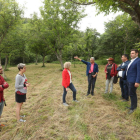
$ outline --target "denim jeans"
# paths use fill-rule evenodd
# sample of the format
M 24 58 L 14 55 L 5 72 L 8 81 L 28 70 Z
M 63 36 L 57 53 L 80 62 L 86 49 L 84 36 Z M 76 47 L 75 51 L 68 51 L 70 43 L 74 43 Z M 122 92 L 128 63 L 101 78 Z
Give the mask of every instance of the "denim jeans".
M 0 104 L 0 117 L 1 117 L 3 110 L 5 102 L 3 101 L 1 101 Z
M 106 82 L 105 94 L 106 93 L 108 93 L 109 84 L 110 84 L 110 92 L 109 93 L 112 93 L 113 89 L 113 83 L 114 77 L 111 77 L 111 79 L 107 79 Z
M 95 78 L 91 75 L 93 74 L 88 74 L 88 89 L 87 94 L 90 94 L 90 90 L 92 95 L 94 94 L 94 91 L 96 79 L 97 75 Z M 92 90 L 91 88 L 92 86 Z
M 137 108 L 137 96 L 136 92 L 137 88 L 135 87 L 135 83 L 131 83 L 127 82 L 128 87 L 128 91 L 131 101 L 131 108 L 132 110 Z
M 73 100 L 76 100 L 76 90 L 73 84 L 71 82 L 68 88 L 70 88 L 73 92 Z M 63 103 L 67 102 L 66 101 L 66 96 L 67 92 L 65 87 L 64 86 L 63 99 Z
M 127 100 L 129 100 L 128 90 L 127 81 L 122 79 L 120 76 L 120 82 L 119 82 L 121 89 L 122 96 L 121 94 L 122 98 L 123 98 Z

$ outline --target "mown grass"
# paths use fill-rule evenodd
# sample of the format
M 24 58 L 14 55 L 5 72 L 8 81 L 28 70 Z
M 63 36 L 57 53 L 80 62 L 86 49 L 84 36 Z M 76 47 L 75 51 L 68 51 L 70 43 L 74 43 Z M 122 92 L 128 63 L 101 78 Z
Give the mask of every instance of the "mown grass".
M 72 64 L 71 70 L 72 74 L 72 81 L 77 91 L 77 98 L 80 102 L 78 103 L 72 102 L 72 93 L 69 89 L 66 99 L 70 106 L 66 107 L 62 105 L 62 99 L 63 89 L 61 85 L 62 80 L 61 77 L 62 71 L 60 71 L 60 65 L 56 64 L 46 64 L 46 67 L 42 68 L 42 64 L 35 65 L 33 64 L 27 66 L 27 70 L 26 75 L 31 85 L 28 90 L 27 97 L 27 102 L 23 106 L 21 113 L 26 115 L 26 123 L 16 123 L 15 111 L 14 90 L 14 82 L 15 76 L 18 71 L 16 67 L 9 68 L 9 71 L 6 71 L 6 76 L 10 79 L 8 82 L 10 86 L 5 92 L 5 96 L 7 103 L 7 107 L 5 107 L 2 117 L 2 122 L 8 125 L 0 131 L 0 140 L 66 140 L 123 140 L 139 140 L 140 134 L 139 116 L 140 112 L 139 107 L 133 115 L 127 115 L 126 112 L 125 107 L 127 104 L 120 101 L 119 99 L 120 93 L 120 89 L 118 84 L 114 85 L 114 93 L 110 95 L 108 94 L 105 95 L 103 94 L 105 86 L 105 76 L 103 70 L 105 66 L 99 65 L 100 71 L 97 79 L 95 91 L 95 96 L 85 96 L 87 92 L 87 77 L 85 76 L 86 66 L 82 64 L 77 64 L 75 69 Z

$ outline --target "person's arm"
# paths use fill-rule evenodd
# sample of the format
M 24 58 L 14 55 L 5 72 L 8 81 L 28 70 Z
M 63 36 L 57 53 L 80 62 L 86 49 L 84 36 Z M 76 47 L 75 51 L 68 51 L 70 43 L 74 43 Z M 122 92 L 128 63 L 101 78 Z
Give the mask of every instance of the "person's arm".
M 18 89 L 22 89 L 26 86 L 24 84 L 20 84 L 21 77 L 20 76 L 16 76 L 15 83 L 15 88 Z
M 67 72 L 65 71 L 62 72 L 62 76 L 64 83 L 64 87 L 66 88 L 66 92 L 67 91 L 69 84 L 67 81 Z
M 74 57 L 74 58 L 82 62 L 87 65 L 88 63 L 88 62 L 81 59 L 77 56 Z
M 121 71 L 121 65 L 119 65 L 116 70 L 119 71 Z
M 117 64 L 115 64 L 115 77 L 118 73 L 117 68 Z
M 107 70 L 107 66 L 106 64 L 104 72 L 107 74 L 108 73 Z
M 8 89 L 9 85 L 4 79 L 4 82 L 2 86 L 5 90 L 7 87 Z
M 137 75 L 136 79 L 135 86 L 136 87 L 138 88 L 140 83 L 140 59 L 137 63 Z

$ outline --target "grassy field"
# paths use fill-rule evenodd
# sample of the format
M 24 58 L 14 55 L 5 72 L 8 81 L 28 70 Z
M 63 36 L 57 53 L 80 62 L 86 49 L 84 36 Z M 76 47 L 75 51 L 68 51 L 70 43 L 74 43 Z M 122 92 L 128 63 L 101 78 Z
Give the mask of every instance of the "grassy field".
M 76 68 L 74 68 L 72 64 L 71 70 L 73 77 L 72 81 L 75 86 L 77 90 L 77 99 L 81 102 L 77 103 L 72 102 L 72 92 L 68 91 L 67 97 L 67 101 L 70 106 L 66 107 L 62 105 L 62 99 L 63 89 L 61 85 L 62 78 L 59 64 L 46 64 L 46 67 L 41 67 L 42 64 L 36 65 L 32 64 L 27 66 L 27 70 L 26 75 L 31 85 L 28 89 L 27 98 L 27 102 L 23 106 L 21 113 L 26 115 L 27 123 L 17 123 L 15 113 L 15 89 L 14 87 L 15 77 L 18 72 L 17 68 L 13 67 L 9 68 L 9 71 L 6 71 L 6 76 L 10 79 L 7 81 L 11 86 L 5 90 L 5 97 L 7 105 L 4 109 L 2 117 L 2 123 L 6 124 L 6 127 L 2 128 L 0 134 L 0 140 L 140 140 L 140 94 L 140 90 L 138 90 L 138 100 L 139 102 L 137 111 L 131 115 L 126 114 L 129 111 L 124 108 L 131 103 L 125 103 L 120 101 L 119 98 L 121 94 L 119 84 L 114 85 L 114 90 L 113 94 L 109 95 L 109 94 L 104 95 L 105 81 L 104 66 L 100 65 L 99 67 L 100 71 L 97 79 L 95 91 L 95 96 L 85 96 L 87 93 L 87 78 L 85 74 L 86 69 L 85 65 L 76 64 Z

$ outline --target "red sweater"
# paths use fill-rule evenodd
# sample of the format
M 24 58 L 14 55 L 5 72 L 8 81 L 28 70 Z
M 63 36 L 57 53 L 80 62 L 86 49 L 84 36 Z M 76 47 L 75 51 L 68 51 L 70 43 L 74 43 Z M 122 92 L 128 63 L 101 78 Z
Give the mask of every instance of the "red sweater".
M 110 75 L 112 77 L 117 75 L 118 71 L 116 70 L 117 68 L 117 64 L 113 63 L 112 66 L 113 64 Z M 105 68 L 105 72 L 107 72 L 107 69 L 108 63 Z M 106 75 L 106 80 L 107 78 L 107 73 Z
M 0 87 L 0 102 L 3 101 L 5 101 L 3 93 L 3 90 L 9 87 L 8 83 L 7 82 L 6 83 L 4 79 L 0 74 L 0 85 L 4 86 L 2 87 Z
M 62 86 L 66 87 L 65 88 L 69 87 L 70 83 L 70 76 L 67 70 L 67 69 L 64 69 L 62 73 Z M 69 70 L 70 69 L 68 69 L 68 70 Z M 72 75 L 71 76 L 72 78 Z

